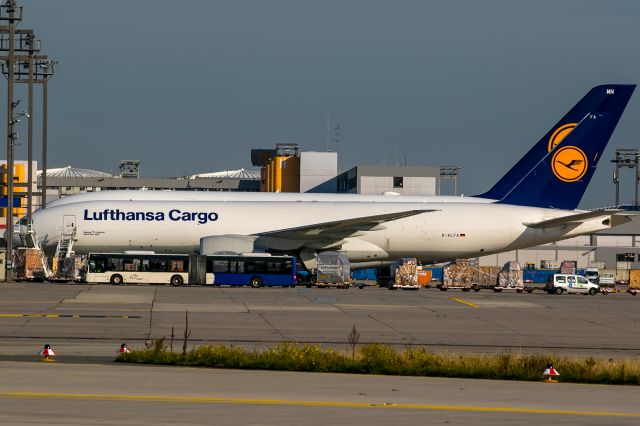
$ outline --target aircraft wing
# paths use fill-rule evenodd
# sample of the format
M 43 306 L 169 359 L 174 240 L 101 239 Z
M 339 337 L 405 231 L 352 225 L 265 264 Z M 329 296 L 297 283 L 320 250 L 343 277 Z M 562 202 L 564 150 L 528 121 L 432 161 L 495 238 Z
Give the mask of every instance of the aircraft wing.
M 557 227 L 567 225 L 572 226 L 576 226 L 588 220 L 600 217 L 614 219 L 616 220 L 611 220 L 611 226 L 616 226 L 629 221 L 632 220 L 631 215 L 618 215 L 622 210 L 604 209 L 598 209 L 590 211 L 575 214 L 538 222 L 524 223 L 528 228 L 541 229 Z
M 320 223 L 260 233 L 254 235 L 265 237 L 271 237 L 294 240 L 312 240 L 341 239 L 361 231 L 367 231 L 381 229 L 381 226 L 386 222 L 429 212 L 437 211 L 439 210 L 426 209 L 422 210 L 412 210 L 368 216 L 363 216 L 355 218 L 329 222 Z

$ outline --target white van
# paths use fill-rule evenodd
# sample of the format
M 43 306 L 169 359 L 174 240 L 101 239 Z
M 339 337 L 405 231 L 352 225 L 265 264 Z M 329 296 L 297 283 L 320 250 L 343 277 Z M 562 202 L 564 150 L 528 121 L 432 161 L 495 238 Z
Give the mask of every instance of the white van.
M 554 274 L 549 276 L 545 289 L 550 294 L 561 294 L 565 292 L 570 293 L 581 293 L 595 295 L 599 290 L 599 285 L 588 282 L 587 278 L 581 275 L 569 274 Z

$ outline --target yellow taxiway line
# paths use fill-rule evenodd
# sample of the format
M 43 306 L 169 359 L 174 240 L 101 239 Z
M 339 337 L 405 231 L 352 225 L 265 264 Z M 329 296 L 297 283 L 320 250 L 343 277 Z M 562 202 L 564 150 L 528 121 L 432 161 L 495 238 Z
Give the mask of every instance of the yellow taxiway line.
M 454 297 L 448 299 L 456 302 L 461 303 L 470 307 L 475 308 L 479 308 L 479 305 L 467 301 L 460 298 Z
M 157 402 L 216 404 L 274 405 L 285 406 L 343 407 L 354 408 L 376 408 L 422 410 L 431 411 L 455 411 L 532 414 L 547 414 L 581 416 L 621 417 L 640 418 L 640 413 L 624 412 L 592 411 L 585 411 L 550 409 L 533 409 L 513 407 L 486 407 L 476 406 L 388 403 L 379 403 L 328 401 L 315 401 L 272 399 L 233 398 L 227 397 L 204 397 L 182 396 L 108 394 L 17 392 L 0 392 L 0 398 L 63 399 L 105 401 L 134 401 Z

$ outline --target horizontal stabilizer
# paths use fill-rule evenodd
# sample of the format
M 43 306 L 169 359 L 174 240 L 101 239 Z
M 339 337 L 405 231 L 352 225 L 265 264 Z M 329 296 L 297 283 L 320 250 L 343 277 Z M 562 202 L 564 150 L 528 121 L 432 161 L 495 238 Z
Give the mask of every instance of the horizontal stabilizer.
M 377 229 L 386 222 L 400 219 L 438 210 L 426 209 L 422 210 L 413 210 L 359 217 L 337 221 L 327 222 L 260 233 L 255 235 L 295 240 L 300 240 L 339 239 L 349 236 L 357 232 Z
M 601 209 L 575 214 L 533 223 L 522 223 L 529 228 L 540 229 L 551 228 L 568 225 L 578 225 L 588 220 L 600 217 L 607 218 L 615 217 L 618 225 L 632 220 L 629 215 L 616 215 L 622 210 Z

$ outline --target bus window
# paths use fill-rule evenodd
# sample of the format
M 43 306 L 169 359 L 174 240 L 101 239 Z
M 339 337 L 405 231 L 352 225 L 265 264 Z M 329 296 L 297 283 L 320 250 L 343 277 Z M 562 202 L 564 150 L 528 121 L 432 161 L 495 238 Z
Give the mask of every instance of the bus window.
M 108 270 L 111 271 L 123 271 L 123 259 L 119 258 L 109 258 L 108 261 Z
M 124 271 L 131 272 L 139 272 L 140 270 L 140 260 L 138 259 L 124 259 Z
M 149 271 L 152 272 L 170 272 L 169 268 L 168 270 L 168 265 L 165 259 L 159 258 L 153 258 L 149 259 Z
M 245 263 L 245 272 L 250 273 L 264 273 L 267 271 L 266 262 L 264 261 L 250 259 L 252 260 L 246 260 Z
M 182 260 L 171 260 L 169 261 L 170 267 L 170 271 L 173 272 L 185 272 L 185 262 Z
M 101 273 L 105 272 L 106 268 L 107 259 L 101 258 L 98 258 L 91 260 L 88 265 L 89 272 L 100 273 Z
M 267 272 L 270 273 L 277 273 L 281 271 L 281 266 L 283 265 L 279 262 L 275 261 L 271 261 L 267 262 Z
M 212 271 L 215 275 L 216 271 L 218 273 L 225 273 L 229 271 L 229 262 L 226 260 L 213 260 L 212 265 Z
M 239 260 L 235 263 L 237 263 L 237 273 L 241 274 L 245 272 L 245 262 L 241 260 Z

